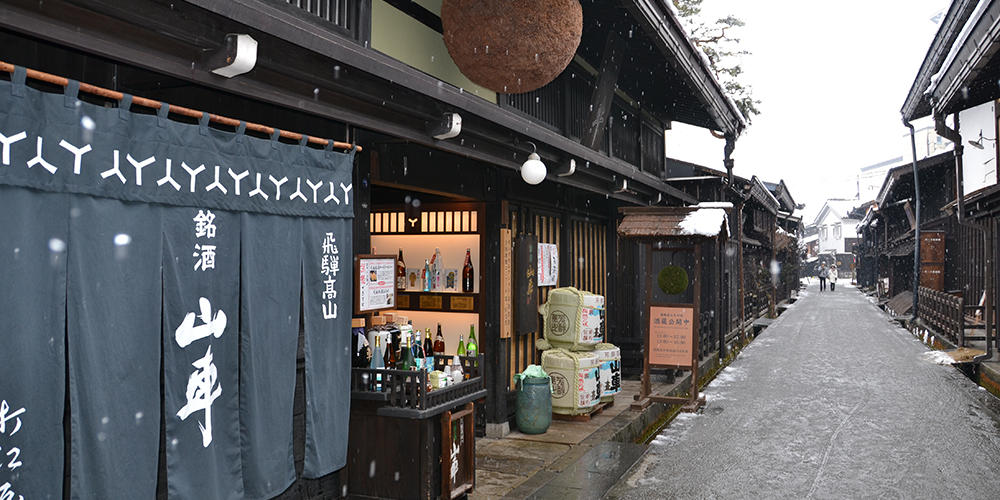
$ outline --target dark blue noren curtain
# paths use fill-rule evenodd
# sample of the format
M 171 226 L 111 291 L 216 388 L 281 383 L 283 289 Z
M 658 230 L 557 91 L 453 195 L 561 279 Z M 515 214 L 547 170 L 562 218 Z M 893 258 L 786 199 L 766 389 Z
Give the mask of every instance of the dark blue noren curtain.
M 310 478 L 320 477 L 343 467 L 346 463 L 350 400 L 350 362 L 352 289 L 351 278 L 353 272 L 351 220 L 304 218 L 303 223 L 303 253 L 302 276 L 305 337 L 306 434 L 304 476 Z
M 257 139 L 210 128 L 206 114 L 197 126 L 169 120 L 163 106 L 158 116 L 131 113 L 129 95 L 116 110 L 79 101 L 72 80 L 63 95 L 45 93 L 24 86 L 25 69 L 17 67 L 10 82 L 0 80 L 0 460 L 0 491 L 38 499 L 63 496 L 66 380 L 70 378 L 70 493 L 73 498 L 144 498 L 155 484 L 160 418 L 165 419 L 168 493 L 177 498 L 269 497 L 291 478 L 288 441 L 294 383 L 294 341 L 301 320 L 306 325 L 308 400 L 306 475 L 317 477 L 342 466 L 346 455 L 351 294 L 350 219 L 353 215 L 353 155 Z M 343 253 L 343 271 L 331 272 L 334 245 Z M 299 288 L 306 287 L 305 319 L 299 319 Z M 308 218 L 311 234 L 302 235 L 303 217 Z M 327 232 L 337 244 L 323 245 Z M 248 361 L 240 372 L 241 351 Z M 244 219 L 249 237 L 240 235 Z M 241 276 L 241 254 L 247 267 Z
M 156 491 L 160 421 L 160 386 L 161 298 L 160 281 L 161 255 L 160 206 L 72 195 L 71 204 L 67 313 L 71 423 L 71 498 L 101 499 L 118 498 L 153 498 Z
M 293 449 L 293 410 L 299 325 L 301 255 L 289 248 L 297 248 L 302 238 L 301 220 L 272 216 L 242 214 L 241 218 L 243 239 L 241 271 L 241 315 L 240 416 L 244 488 L 246 497 L 263 499 L 277 496 L 295 480 Z
M 168 494 L 173 497 L 189 499 L 202 498 L 222 499 L 243 497 L 239 421 L 238 375 L 240 219 L 238 215 L 218 210 L 172 207 L 164 207 L 162 211 L 164 244 L 163 267 L 163 372 Z
M 68 195 L 44 193 L 25 189 L 0 186 L 0 341 L 0 491 L 13 492 L 26 498 L 62 498 L 63 464 L 63 421 L 65 390 L 65 339 L 66 277 L 68 230 Z

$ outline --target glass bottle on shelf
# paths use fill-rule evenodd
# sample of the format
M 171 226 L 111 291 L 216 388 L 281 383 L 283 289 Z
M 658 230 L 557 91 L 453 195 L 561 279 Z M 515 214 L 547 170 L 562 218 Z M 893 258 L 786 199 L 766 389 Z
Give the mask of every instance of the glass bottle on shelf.
M 468 247 L 462 272 L 462 291 L 466 293 L 470 293 L 474 292 L 474 269 L 471 260 L 471 250 Z
M 456 382 L 461 382 L 464 378 L 463 370 L 461 360 L 459 357 L 461 355 L 455 355 L 452 360 L 452 375 Z
M 423 292 L 431 292 L 431 269 L 429 260 L 425 258 L 425 264 L 423 272 Z
M 395 354 L 397 361 L 400 359 L 401 354 L 400 350 L 401 342 L 400 343 L 401 335 L 401 331 L 400 326 L 397 322 L 397 318 L 395 313 L 388 312 L 384 314 L 386 323 L 386 329 L 390 334 L 392 345 L 391 347 Z
M 397 262 L 396 277 L 396 288 L 401 291 L 406 289 L 406 271 L 405 264 L 401 248 L 399 250 Z
M 413 340 L 411 347 L 412 355 L 414 359 L 415 368 L 421 371 L 424 367 L 424 353 L 423 344 L 420 330 L 412 330 L 412 323 L 409 327 Z
M 424 368 L 428 373 L 434 370 L 434 351 L 432 346 L 431 333 L 430 327 L 425 329 L 425 338 L 423 344 L 423 356 L 425 360 Z
M 368 368 L 375 369 L 384 369 L 385 367 L 381 347 L 381 339 L 379 336 L 375 336 L 375 346 L 373 355 Z M 382 374 L 375 374 L 374 386 L 374 390 L 380 392 L 382 391 Z
M 441 323 L 438 323 L 438 334 L 434 338 L 434 354 L 444 354 L 444 335 L 441 331 Z M 428 337 L 430 336 L 430 332 L 428 330 Z
M 474 325 L 470 325 L 470 332 L 468 341 L 466 345 L 466 351 L 468 356 L 477 356 L 479 352 L 478 349 L 478 345 L 476 341 Z
M 401 338 L 407 338 L 408 345 L 412 346 L 414 341 L 412 325 L 408 321 L 406 317 L 396 314 L 395 316 L 395 320 L 401 333 Z M 400 351 L 397 355 L 400 360 L 402 352 Z
M 443 261 L 440 250 L 437 247 L 431 261 L 432 284 L 431 289 L 434 291 L 439 291 L 443 289 L 442 275 Z
M 437 331 L 435 339 L 433 346 L 433 350 L 434 354 L 443 355 L 446 348 L 440 322 L 437 326 Z
M 384 317 L 378 316 L 373 316 L 371 319 L 371 325 L 366 334 L 369 346 L 373 349 L 375 344 L 375 339 L 381 335 L 383 330 L 382 326 L 384 323 Z M 384 353 L 384 337 L 380 344 L 383 346 L 382 353 Z M 372 356 L 374 356 L 374 352 L 372 352 Z
M 404 335 L 401 339 L 401 346 L 400 351 L 401 355 L 397 363 L 396 369 L 401 370 L 413 370 L 415 366 L 415 362 L 412 351 L 409 344 L 410 338 Z
M 466 345 L 464 341 L 464 336 L 460 335 L 458 344 L 457 353 L 458 356 L 466 356 L 467 354 L 467 350 Z

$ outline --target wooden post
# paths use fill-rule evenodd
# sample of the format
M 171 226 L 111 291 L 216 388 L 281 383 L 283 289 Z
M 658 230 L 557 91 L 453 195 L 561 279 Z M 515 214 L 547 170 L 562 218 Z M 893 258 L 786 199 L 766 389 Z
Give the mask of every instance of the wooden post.
M 604 136 L 607 120 L 611 110 L 615 88 L 624 56 L 625 40 L 618 31 L 617 26 L 610 25 L 604 47 L 598 80 L 593 90 L 590 109 L 581 141 L 581 144 L 598 151 L 600 143 Z

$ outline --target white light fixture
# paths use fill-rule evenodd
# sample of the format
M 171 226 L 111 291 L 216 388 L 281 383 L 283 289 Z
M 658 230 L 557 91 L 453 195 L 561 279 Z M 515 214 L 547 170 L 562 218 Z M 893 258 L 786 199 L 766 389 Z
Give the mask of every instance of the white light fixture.
M 528 142 L 532 147 L 532 151 L 527 160 L 521 165 L 520 172 L 522 178 L 527 184 L 536 185 L 540 183 L 544 180 L 547 173 L 547 169 L 545 165 L 540 159 L 539 155 L 535 152 L 536 148 L 534 143 Z
M 225 65 L 211 70 L 212 73 L 228 78 L 232 78 L 239 75 L 249 72 L 255 65 L 257 58 L 257 41 L 247 34 L 228 34 L 226 38 L 226 45 L 219 54 L 223 59 Z

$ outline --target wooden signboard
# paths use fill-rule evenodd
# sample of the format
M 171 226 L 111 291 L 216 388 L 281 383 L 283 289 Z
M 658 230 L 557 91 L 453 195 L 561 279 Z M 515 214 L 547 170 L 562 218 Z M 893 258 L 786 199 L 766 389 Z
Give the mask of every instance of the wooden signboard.
M 694 340 L 695 323 L 693 318 L 694 310 L 693 306 L 666 307 L 662 306 L 650 306 L 649 344 L 649 365 L 654 368 L 679 367 L 688 368 L 692 367 Z
M 355 286 L 354 293 L 355 314 L 368 313 L 381 310 L 392 309 L 396 307 L 396 289 L 395 285 L 396 261 L 396 256 L 390 255 L 358 255 L 355 266 Z
M 657 303 L 654 299 L 653 287 L 659 287 L 658 272 L 648 272 L 646 280 L 646 297 L 649 322 L 646 337 L 640 393 L 635 396 L 636 402 L 632 404 L 632 409 L 642 409 L 654 402 L 683 405 L 681 410 L 689 412 L 697 411 L 706 402 L 699 394 L 698 384 L 692 383 L 687 396 L 668 396 L 652 394 L 650 369 L 691 369 L 691 381 L 698 381 L 698 362 L 699 340 L 697 319 L 700 313 L 701 280 L 702 267 L 701 258 L 702 254 L 701 241 L 692 248 L 672 248 L 668 250 L 655 250 L 647 243 L 646 269 L 655 271 L 653 252 L 665 253 L 672 252 L 693 252 L 691 267 L 688 271 L 692 284 L 691 297 L 694 303 L 674 304 Z
M 516 305 L 514 309 L 514 328 L 518 335 L 532 334 L 538 331 L 538 298 L 537 275 L 537 236 L 524 234 L 517 237 L 515 245 L 515 255 L 514 264 Z
M 444 412 L 441 416 L 441 498 L 445 500 L 455 499 L 472 491 L 475 486 L 475 458 L 474 403 L 467 403 L 461 410 Z
M 500 280 L 500 338 L 511 338 L 513 327 L 513 265 L 511 229 L 500 229 L 500 257 L 501 261 Z

